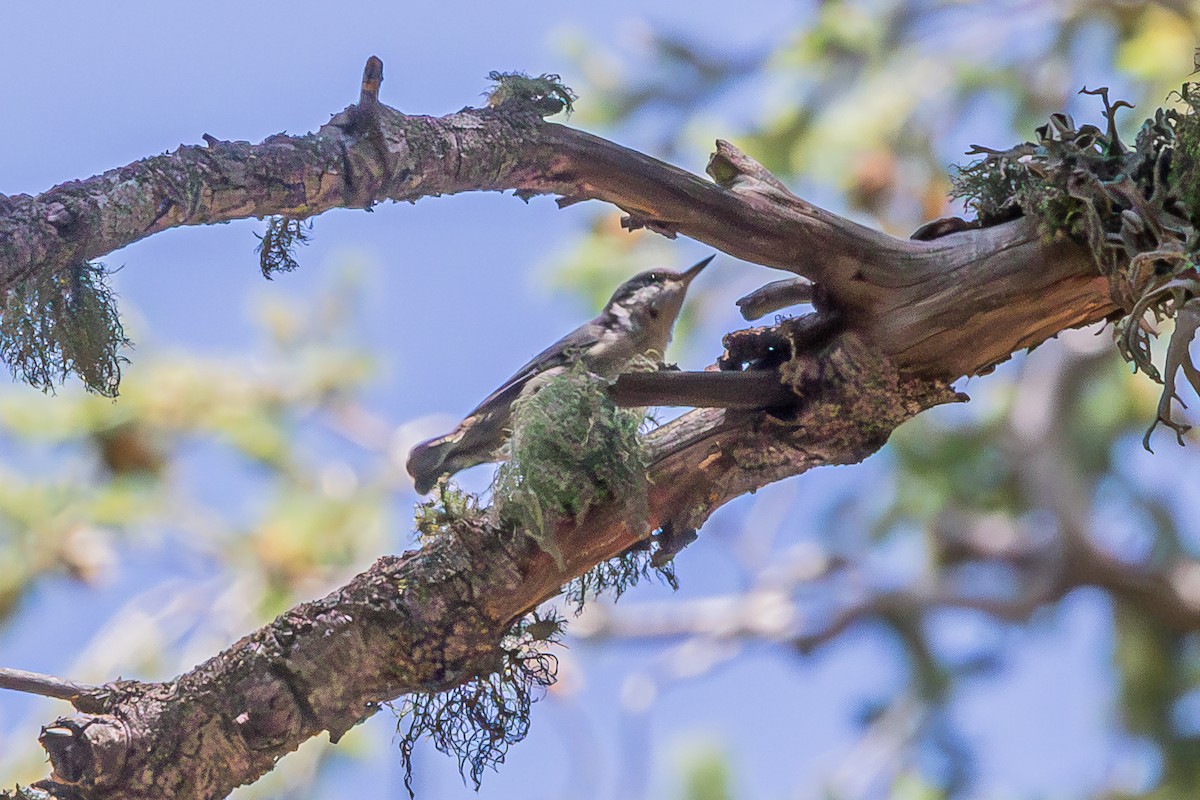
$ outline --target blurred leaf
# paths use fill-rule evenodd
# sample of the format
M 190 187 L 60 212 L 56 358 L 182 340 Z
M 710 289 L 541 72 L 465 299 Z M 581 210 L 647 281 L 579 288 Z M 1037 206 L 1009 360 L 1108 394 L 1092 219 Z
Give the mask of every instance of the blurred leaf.
M 682 768 L 683 787 L 680 796 L 683 800 L 732 800 L 731 773 L 727 758 L 719 749 L 711 748 L 693 753 L 687 757 Z

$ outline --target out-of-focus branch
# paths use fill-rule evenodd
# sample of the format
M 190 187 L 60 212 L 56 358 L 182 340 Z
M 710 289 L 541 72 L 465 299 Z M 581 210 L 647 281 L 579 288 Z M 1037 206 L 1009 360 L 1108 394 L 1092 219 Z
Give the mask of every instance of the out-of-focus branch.
M 806 653 L 833 641 L 856 624 L 873 618 L 946 609 L 974 610 L 1005 622 L 1025 622 L 1038 608 L 1062 598 L 1068 587 L 1058 584 L 1008 597 L 975 595 L 930 583 L 898 590 L 866 591 L 815 623 L 789 591 L 755 588 L 745 593 L 681 602 L 627 604 L 621 607 L 591 609 L 571 631 L 586 638 L 610 638 L 631 640 L 709 637 L 732 639 L 762 639 L 783 642 Z
M 1035 373 L 1027 369 L 1015 407 L 1020 412 L 1019 418 L 1010 419 L 1010 456 L 1018 462 L 1014 470 L 1030 505 L 1052 513 L 1059 529 L 1063 571 L 1062 580 L 1065 586 L 1094 586 L 1102 588 L 1173 629 L 1184 631 L 1200 630 L 1200 561 L 1180 556 L 1164 565 L 1137 563 L 1119 558 L 1100 545 L 1092 534 L 1092 507 L 1090 481 L 1079 471 L 1067 433 L 1075 390 L 1102 352 L 1098 349 L 1089 357 L 1073 356 L 1059 349 L 1047 352 Z
M 951 540 L 956 563 L 999 564 L 1015 571 L 1019 589 L 1003 595 L 970 593 L 957 586 L 949 576 L 930 577 L 908 588 L 866 591 L 816 620 L 793 595 L 800 588 L 821 592 L 831 573 L 820 571 L 787 584 L 758 582 L 746 592 L 682 602 L 625 604 L 615 608 L 591 607 L 571 632 L 584 638 L 637 640 L 700 637 L 778 641 L 807 653 L 832 642 L 859 623 L 878 618 L 922 614 L 940 609 L 972 610 L 1004 622 L 1025 622 L 1040 608 L 1055 603 L 1075 589 L 1094 585 L 1134 604 L 1146 614 L 1178 630 L 1200 631 L 1200 560 L 1179 558 L 1160 570 L 1126 562 L 1104 551 L 1087 536 L 1035 543 L 1021 537 L 1004 544 L 972 534 L 965 518 L 960 529 L 941 528 L 937 536 Z

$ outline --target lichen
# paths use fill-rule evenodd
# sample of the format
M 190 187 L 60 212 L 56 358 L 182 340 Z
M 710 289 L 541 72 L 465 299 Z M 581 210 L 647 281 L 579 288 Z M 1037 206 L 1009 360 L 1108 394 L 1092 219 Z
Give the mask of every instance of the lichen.
M 1200 295 L 1200 273 L 1197 269 L 1200 235 L 1200 83 L 1185 83 L 1177 94 L 1183 108 L 1159 108 L 1141 127 L 1131 148 L 1117 133 L 1116 112 L 1129 103 L 1109 101 L 1107 89 L 1081 90 L 1103 98 L 1105 128 L 1076 124 L 1065 114 L 1054 114 L 1048 124 L 1037 129 L 1037 140 L 1002 151 L 975 146 L 972 151 L 985 157 L 958 170 L 953 189 L 985 226 L 1021 215 L 1036 219 L 1045 237 L 1067 236 L 1087 247 L 1099 272 L 1108 279 L 1111 299 L 1126 313 L 1113 327 L 1118 350 L 1132 366 L 1165 386 L 1152 432 L 1161 421 L 1180 434 L 1188 427 L 1172 420 L 1170 400 L 1175 396 L 1175 379 L 1181 370 L 1190 381 L 1197 371 L 1185 348 L 1169 346 L 1166 375 L 1162 375 L 1152 361 L 1152 339 L 1157 331 L 1145 320 L 1148 313 L 1157 321 L 1174 318 Z M 1192 336 L 1195 331 L 1188 326 L 1177 326 L 1175 335 Z
M 417 742 L 427 737 L 441 753 L 457 757 L 461 774 L 479 788 L 484 770 L 502 764 L 510 747 L 524 739 L 529 730 L 531 706 L 555 680 L 558 660 L 548 649 L 560 641 L 563 628 L 563 620 L 552 613 L 542 614 L 535 612 L 514 624 L 501 641 L 493 669 L 475 676 L 461 685 L 442 692 L 411 694 L 397 711 L 399 740 L 405 786 L 412 798 L 412 753 Z
M 38 273 L 19 283 L 7 292 L 0 307 L 0 355 L 18 377 L 48 393 L 72 374 L 79 376 L 88 390 L 107 397 L 115 397 L 118 392 L 122 365 L 129 362 L 120 352 L 131 345 L 123 330 L 112 291 L 107 283 L 107 270 L 102 263 L 82 262 L 56 273 Z
M 275 273 L 295 271 L 299 265 L 294 256 L 297 247 L 309 244 L 311 240 L 312 220 L 306 221 L 280 216 L 272 216 L 267 219 L 267 227 L 262 235 L 255 235 L 260 240 L 256 250 L 260 258 L 260 267 L 264 278 L 271 280 Z
M 12 791 L 4 790 L 0 790 L 0 800 L 51 800 L 51 795 L 46 791 L 32 787 L 22 787 L 18 784 Z
M 441 482 L 436 494 L 427 501 L 417 504 L 414 517 L 414 528 L 422 544 L 443 536 L 454 535 L 464 523 L 481 522 L 486 515 L 479 505 L 479 499 L 476 495 L 463 491 L 450 482 Z
M 624 505 L 632 525 L 645 518 L 646 487 L 646 456 L 638 433 L 643 413 L 617 407 L 607 394 L 607 382 L 578 364 L 549 378 L 537 392 L 521 396 L 513 405 L 513 432 L 510 442 L 510 460 L 499 468 L 493 486 L 493 507 L 498 519 L 531 537 L 562 566 L 562 555 L 555 540 L 556 526 L 567 520 L 580 521 L 590 509 L 602 502 Z
M 530 548 L 526 536 L 562 563 L 555 537 L 560 522 L 578 521 L 600 502 L 624 507 L 630 526 L 645 526 L 647 489 L 646 458 L 639 435 L 643 413 L 615 407 L 607 392 L 608 382 L 578 364 L 550 376 L 537 390 L 514 403 L 510 460 L 500 468 L 492 488 L 492 508 L 481 508 L 479 498 L 444 481 L 433 499 L 416 506 L 415 527 L 423 545 L 432 545 L 451 536 L 469 546 L 478 546 L 483 536 L 499 537 L 506 546 L 517 542 Z M 401 758 L 410 795 L 413 748 L 417 741 L 428 737 L 439 751 L 457 758 L 461 773 L 478 787 L 484 770 L 502 763 L 509 747 L 524 738 L 529 728 L 530 709 L 539 692 L 553 683 L 558 660 L 547 649 L 561 638 L 564 622 L 555 614 L 534 614 L 517 622 L 505 635 L 495 653 L 473 665 L 470 679 L 446 691 L 411 694 L 398 710 Z M 662 530 L 566 585 L 566 598 L 581 608 L 585 600 L 601 592 L 621 593 L 652 572 L 676 587 L 671 558 L 695 537 L 693 530 L 665 524 Z M 449 570 L 437 580 L 449 580 L 455 573 Z M 421 593 L 420 586 L 405 586 L 406 591 Z
M 1187 106 L 1188 111 L 1184 113 L 1176 111 L 1165 112 L 1174 115 L 1176 141 L 1174 161 L 1170 174 L 1173 189 L 1185 205 L 1189 219 L 1200 219 L 1200 120 L 1195 116 L 1200 107 L 1200 89 L 1196 83 L 1185 83 L 1177 94 L 1179 100 Z
M 574 110 L 573 102 L 579 98 L 571 89 L 563 84 L 558 74 L 544 74 L 534 77 L 522 72 L 506 72 L 492 71 L 486 77 L 495 84 L 487 94 L 488 106 L 495 108 L 508 105 L 525 107 L 535 111 L 541 116 L 549 116 L 565 111 L 569 116 Z
M 636 544 L 615 558 L 602 562 L 564 586 L 564 598 L 567 603 L 574 606 L 576 615 L 580 613 L 588 601 L 601 594 L 611 594 L 615 600 L 620 598 L 623 593 L 647 577 L 655 575 L 664 583 L 677 590 L 679 585 L 671 558 L 659 555 L 666 552 L 653 536 Z

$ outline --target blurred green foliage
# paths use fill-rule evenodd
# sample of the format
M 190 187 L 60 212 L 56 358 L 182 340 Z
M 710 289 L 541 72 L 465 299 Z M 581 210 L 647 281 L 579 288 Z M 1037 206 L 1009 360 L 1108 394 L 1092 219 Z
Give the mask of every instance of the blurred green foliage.
M 117 402 L 67 386 L 51 402 L 31 387 L 15 384 L 0 388 L 0 556 L 0 626 L 10 619 L 28 595 L 54 575 L 100 586 L 118 578 L 122 563 L 138 550 L 172 549 L 172 564 L 209 563 L 227 576 L 228 588 L 216 594 L 190 591 L 191 612 L 179 614 L 170 603 L 145 609 L 136 597 L 85 651 L 72 673 L 81 680 L 107 681 L 119 673 L 167 677 L 282 611 L 342 583 L 385 550 L 396 528 L 390 516 L 393 494 L 406 480 L 392 451 L 391 428 L 381 422 L 362 436 L 359 394 L 373 374 L 374 359 L 353 339 L 353 322 L 362 287 L 344 279 L 311 304 L 275 299 L 260 308 L 262 338 L 258 347 L 240 356 L 209 357 L 156 349 L 151 335 L 143 335 L 138 369 L 129 373 Z M 45 768 L 33 739 L 0 754 L 0 771 L 8 782 L 36 780 Z M 364 465 L 347 463 L 321 442 L 325 438 L 354 441 L 365 453 Z M 311 774 L 321 755 L 298 758 L 293 775 Z
M 116 656 L 87 650 L 71 677 L 103 681 L 121 672 L 149 677 L 172 673 L 297 601 L 341 582 L 384 550 L 402 524 L 389 513 L 394 491 L 407 485 L 394 443 L 395 421 L 375 419 L 360 399 L 382 354 L 347 339 L 358 287 L 334 285 L 314 306 L 278 301 L 262 310 L 264 341 L 253 353 L 210 357 L 155 350 L 152 334 L 139 335 L 138 367 L 124 378 L 119 403 L 65 389 L 53 403 L 24 386 L 0 388 L 0 626 L 34 590 L 58 577 L 92 584 L 112 579 L 121 558 L 138 549 L 169 546 L 228 569 L 229 589 L 204 601 L 222 610 L 173 627 L 166 607 Z M 1186 77 L 1200 34 L 1200 10 L 1186 2 L 947 3 L 930 0 L 834 0 L 803 5 L 795 25 L 747 47 L 694 40 L 680 32 L 643 29 L 628 52 L 598 47 L 581 34 L 562 43 L 584 77 L 574 123 L 621 132 L 622 142 L 699 171 L 715 137 L 729 138 L 807 197 L 897 235 L 952 211 L 948 168 L 974 140 L 997 145 L 1025 140 L 1052 113 L 1092 114 L 1074 98 L 1080 86 L 1113 79 L 1114 94 L 1151 109 Z M 847 501 L 873 510 L 862 550 L 851 549 L 835 529 L 817 533 L 822 545 L 844 560 L 865 560 L 898 539 L 917 539 L 924 564 L 910 581 L 1001 603 L 1037 595 L 1042 570 L 1054 570 L 1080 532 L 1132 574 L 1164 575 L 1182 557 L 1200 557 L 1200 534 L 1179 499 L 1195 492 L 1196 446 L 1160 456 L 1166 465 L 1147 478 L 1131 454 L 1155 406 L 1157 388 L 1127 370 L 1106 337 L 1076 332 L 967 385 L 972 404 L 921 416 L 898 431 L 876 462 L 888 466 L 890 477 Z M 1165 623 L 1146 604 L 1101 585 L 1113 612 L 1113 668 L 1120 689 L 1112 738 L 1135 737 L 1157 760 L 1144 783 L 1097 788 L 1106 796 L 1194 797 L 1200 786 L 1200 737 L 1192 695 L 1200 688 L 1200 649 L 1196 634 Z M 915 800 L 972 795 L 971 756 L 948 710 L 967 679 L 986 680 L 988 657 L 955 659 L 930 640 L 938 622 L 936 606 L 889 609 L 873 618 L 893 641 L 908 680 L 862 719 L 864 736 L 902 727 L 894 769 L 882 782 L 884 795 Z M 660 237 L 629 237 L 613 212 L 602 209 L 580 242 L 549 260 L 547 270 L 594 307 L 634 271 L 669 264 L 675 253 Z M 736 796 L 726 759 L 716 752 L 682 770 L 682 795 L 693 800 L 722 800 Z M 308 785 L 326 747 L 315 741 L 249 792 L 294 796 Z M 43 778 L 44 762 L 32 742 L 26 751 L 0 753 L 0 785 Z M 352 464 L 319 444 L 326 435 L 355 443 L 364 455 Z M 712 301 L 696 286 L 688 313 Z M 211 480 L 221 484 L 220 502 L 201 489 Z M 829 781 L 827 796 L 849 797 Z
M 681 800 L 733 800 L 730 769 L 722 752 L 716 749 L 705 749 L 691 754 L 682 766 L 683 782 Z
M 1123 138 L 1189 76 L 1200 35 L 1200 7 L 1183 2 L 1013 3 L 986 4 L 877 0 L 844 0 L 807 5 L 805 21 L 752 51 L 692 40 L 667 30 L 639 29 L 626 50 L 593 48 L 582 35 L 567 46 L 591 84 L 576 82 L 582 98 L 575 120 L 592 125 L 621 125 L 636 132 L 632 144 L 698 170 L 717 137 L 728 139 L 787 182 L 802 196 L 901 236 L 927 220 L 959 212 L 950 201 L 950 165 L 974 142 L 1002 147 L 1029 139 L 1053 112 L 1105 127 L 1094 100 L 1074 94 L 1084 85 L 1110 84 L 1113 94 L 1145 109 L 1118 121 Z M 880 458 L 891 472 L 884 492 L 867 487 L 840 507 L 872 507 L 849 518 L 869 521 L 870 537 L 846 539 L 844 521 L 813 533 L 832 553 L 858 564 L 922 533 L 925 566 L 907 578 L 916 597 L 958 597 L 970 607 L 997 608 L 997 627 L 1059 600 L 1079 548 L 1111 569 L 1106 578 L 1091 575 L 1112 603 L 1120 718 L 1113 725 L 1146 746 L 1146 782 L 1102 790 L 1113 796 L 1195 797 L 1200 727 L 1195 721 L 1200 659 L 1196 636 L 1163 621 L 1170 613 L 1127 587 L 1148 573 L 1165 582 L 1183 559 L 1200 556 L 1200 535 L 1179 498 L 1193 495 L 1200 468 L 1194 447 L 1163 455 L 1172 463 L 1147 479 L 1129 451 L 1153 415 L 1157 386 L 1130 373 L 1105 333 L 1075 332 L 966 385 L 974 403 L 923 415 L 898 430 Z M 887 792 L 892 797 L 971 796 L 971 755 L 948 714 L 959 686 L 1005 656 L 1002 647 L 963 661 L 934 646 L 938 602 L 925 607 L 892 603 L 871 615 L 895 640 L 910 677 L 904 692 L 913 696 L 912 729 Z M 554 262 L 595 303 L 601 287 L 658 256 L 658 242 L 632 244 L 608 211 L 601 211 L 581 247 Z M 708 797 L 687 771 L 688 797 Z M 879 734 L 877 718 L 869 715 L 863 736 Z M 844 796 L 833 782 L 828 796 Z

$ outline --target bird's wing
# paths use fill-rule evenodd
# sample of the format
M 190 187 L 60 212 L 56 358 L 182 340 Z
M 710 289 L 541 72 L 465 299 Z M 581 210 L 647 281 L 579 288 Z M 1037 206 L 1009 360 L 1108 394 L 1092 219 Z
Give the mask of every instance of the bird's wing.
M 570 363 L 579 352 L 586 350 L 600 341 L 601 325 L 596 319 L 576 329 L 545 349 L 520 368 L 508 379 L 475 407 L 467 416 L 471 417 L 501 401 L 505 404 L 512 404 L 532 378 L 550 369 Z
M 551 369 L 565 365 L 572 360 L 574 352 L 581 351 L 599 342 L 603 326 L 594 320 L 573 331 L 534 357 L 472 410 L 454 430 L 444 435 L 421 443 L 411 449 L 406 465 L 418 492 L 424 494 L 430 490 L 442 474 L 451 473 L 494 459 L 496 449 L 503 440 L 502 430 L 510 425 L 511 406 L 531 380 Z

